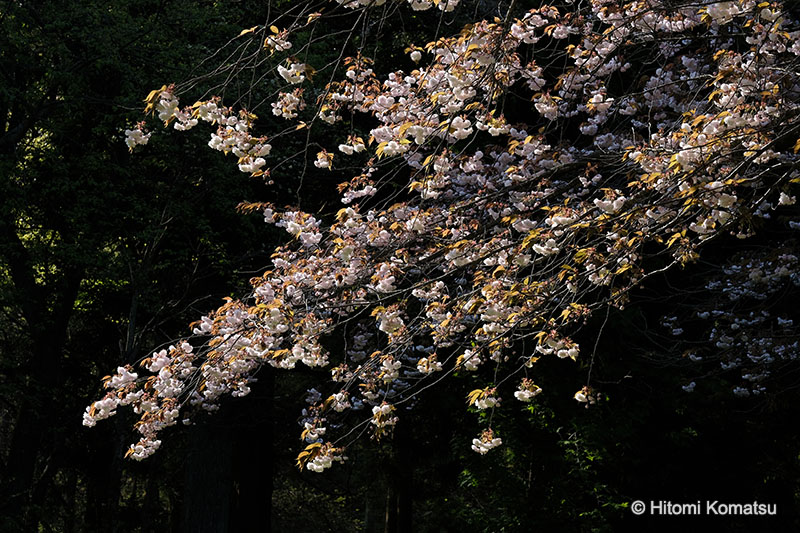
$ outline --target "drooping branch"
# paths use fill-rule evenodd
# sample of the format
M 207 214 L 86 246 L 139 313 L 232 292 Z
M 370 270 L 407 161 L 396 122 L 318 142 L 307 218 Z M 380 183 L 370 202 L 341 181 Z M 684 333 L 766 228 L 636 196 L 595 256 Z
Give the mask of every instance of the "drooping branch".
M 360 52 L 342 61 L 344 76 L 327 84 L 314 106 L 302 99 L 314 68 L 290 54 L 298 25 L 253 27 L 269 53 L 286 59 L 273 70 L 285 83 L 272 106 L 274 116 L 294 124 L 273 137 L 255 134 L 258 122 L 252 112 L 225 107 L 218 97 L 181 109 L 176 88 L 164 86 L 148 96 L 148 109 L 180 131 L 211 123 L 210 148 L 235 155 L 241 172 L 267 178 L 270 159 L 292 132 L 304 136 L 305 155 L 323 124 L 351 123 L 336 149 L 321 144 L 312 166 L 329 173 L 350 157 L 362 171 L 339 187 L 342 210 L 323 216 L 264 203 L 243 207 L 262 211 L 266 222 L 285 230 L 295 241 L 274 251 L 272 269 L 252 280 L 252 293 L 230 301 L 197 323 L 196 335 L 142 362 L 153 375 L 142 379 L 127 366 L 108 378 L 106 397 L 87 408 L 86 425 L 113 414 L 119 405 L 131 405 L 142 418 L 136 427 L 143 436 L 129 453 L 141 459 L 159 447 L 158 431 L 177 422 L 182 408 L 193 406 L 213 410 L 223 395 L 246 396 L 255 372 L 264 365 L 290 369 L 299 364 L 331 368 L 330 396 L 313 397 L 305 411 L 303 438 L 309 445 L 299 456 L 298 465 L 320 472 L 340 458 L 349 433 L 329 441 L 328 421 L 351 411 L 366 411 L 352 427 L 370 428 L 375 439 L 390 435 L 398 419 L 398 406 L 412 402 L 415 395 L 455 374 L 476 372 L 486 385 L 467 395 L 468 405 L 479 410 L 496 410 L 509 380 L 516 381 L 515 399 L 529 402 L 543 390 L 533 382 L 539 357 L 579 358 L 582 349 L 573 337 L 594 311 L 625 303 L 630 290 L 657 271 L 696 260 L 703 245 L 723 234 L 745 238 L 754 232 L 753 218 L 766 217 L 774 202 L 791 197 L 791 187 L 800 177 L 793 140 L 798 128 L 800 30 L 779 4 L 759 5 L 752 1 L 693 3 L 631 2 L 625 5 L 599 0 L 573 10 L 544 5 L 513 20 L 477 21 L 455 35 L 406 49 L 414 63 L 429 60 L 411 71 L 373 72 L 374 62 Z M 485 453 L 502 442 L 490 427 L 472 442 L 476 452 Z M 383 2 L 342 2 L 358 21 Z M 146 143 L 150 136 L 140 128 L 127 131 L 129 147 Z M 584 386 L 574 399 L 593 403 L 594 391 Z M 432 8 L 433 2 L 413 0 L 412 9 Z M 522 355 L 514 352 L 527 341 L 535 347 Z M 445 13 L 457 2 L 436 2 Z M 336 338 L 345 337 L 346 349 L 341 351 Z

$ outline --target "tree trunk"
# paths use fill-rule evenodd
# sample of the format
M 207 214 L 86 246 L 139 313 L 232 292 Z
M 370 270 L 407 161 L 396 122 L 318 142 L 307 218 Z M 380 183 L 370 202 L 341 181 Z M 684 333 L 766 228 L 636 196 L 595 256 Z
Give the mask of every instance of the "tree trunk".
M 273 484 L 273 455 L 272 451 L 273 433 L 273 408 L 275 370 L 269 367 L 260 371 L 258 386 L 245 401 L 248 403 L 243 417 L 239 417 L 240 423 L 244 427 L 235 443 L 233 464 L 234 468 L 234 507 L 232 513 L 232 531 L 257 531 L 261 533 L 269 533 L 271 529 L 271 515 Z
M 181 530 L 186 533 L 227 533 L 230 529 L 230 515 L 232 495 L 232 438 L 229 431 L 225 431 L 211 424 L 209 420 L 201 420 L 199 424 L 191 428 L 189 436 L 189 451 L 186 458 L 184 479 L 185 485 L 183 508 L 183 525 Z
M 393 449 L 387 492 L 384 533 L 411 533 L 413 526 L 412 506 L 413 498 L 413 467 L 411 449 L 411 436 L 403 424 L 398 424 L 394 434 Z

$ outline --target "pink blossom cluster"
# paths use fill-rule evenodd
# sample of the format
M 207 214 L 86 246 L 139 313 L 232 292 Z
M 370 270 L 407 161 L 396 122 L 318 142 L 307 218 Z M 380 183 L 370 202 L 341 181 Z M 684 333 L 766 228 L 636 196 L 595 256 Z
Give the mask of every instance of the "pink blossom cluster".
M 418 68 L 378 76 L 364 55 L 346 59 L 343 79 L 329 83 L 314 116 L 332 125 L 357 113 L 372 121 L 368 142 L 349 131 L 337 151 L 362 163 L 363 171 L 339 187 L 344 208 L 328 217 L 259 203 L 244 208 L 263 211 L 265 221 L 284 229 L 297 240 L 274 251 L 272 269 L 251 280 L 252 293 L 205 316 L 194 331 L 206 341 L 196 353 L 182 345 L 166 352 L 168 361 L 144 378 L 120 372 L 106 384 L 108 395 L 88 408 L 86 424 L 112 415 L 118 405 L 131 404 L 143 414 L 137 429 L 145 436 L 132 453 L 137 459 L 157 449 L 156 432 L 174 422 L 187 403 L 212 410 L 223 395 L 246 395 L 259 367 L 331 366 L 330 395 L 314 401 L 303 424 L 304 439 L 311 442 L 298 460 L 301 466 L 321 472 L 341 456 L 341 447 L 323 424 L 324 418 L 370 406 L 362 422 L 378 437 L 388 434 L 399 419 L 398 408 L 428 386 L 456 373 L 475 372 L 487 383 L 468 404 L 482 410 L 498 409 L 503 388 L 525 403 L 543 391 L 530 378 L 540 357 L 578 359 L 581 346 L 572 338 L 595 310 L 628 302 L 630 290 L 653 273 L 643 259 L 661 256 L 665 268 L 695 260 L 703 243 L 727 233 L 743 239 L 753 234 L 752 217 L 767 214 L 771 200 L 792 204 L 798 176 L 795 141 L 800 110 L 800 30 L 778 1 L 681 2 L 592 0 L 568 9 L 545 5 L 509 20 L 477 21 L 456 35 L 410 49 Z M 256 176 L 265 172 L 271 147 L 264 137 L 253 137 L 254 115 L 222 107 L 216 99 L 180 109 L 173 89 L 163 88 L 148 99 L 161 120 L 186 130 L 201 120 L 217 126 L 208 146 L 237 155 L 239 168 Z M 302 107 L 300 90 L 281 93 L 272 113 L 291 121 Z M 305 82 L 310 66 L 289 60 L 277 73 L 289 86 Z M 502 101 L 522 93 L 531 108 L 522 118 L 505 116 Z M 472 445 L 482 455 L 502 442 L 489 427 Z M 313 164 L 319 172 L 332 170 L 335 146 L 319 151 Z M 411 0 L 411 9 L 452 9 L 456 1 Z M 321 339 L 335 333 L 346 338 L 343 353 L 330 354 Z M 710 339 L 731 349 L 738 338 L 719 327 Z M 588 406 L 596 401 L 596 392 L 587 385 L 573 397 Z M 383 1 L 341 0 L 345 8 L 370 9 Z M 407 175 L 402 196 L 387 192 L 386 184 Z M 739 283 L 729 293 L 747 289 Z

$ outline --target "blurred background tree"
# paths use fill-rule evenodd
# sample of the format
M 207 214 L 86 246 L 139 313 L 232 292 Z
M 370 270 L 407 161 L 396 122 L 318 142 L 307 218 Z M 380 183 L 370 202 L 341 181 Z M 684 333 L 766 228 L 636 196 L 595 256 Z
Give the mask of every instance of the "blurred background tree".
M 82 410 L 80 398 L 96 391 L 100 368 L 137 361 L 146 350 L 180 335 L 189 321 L 225 296 L 265 262 L 270 231 L 234 213 L 237 202 L 257 193 L 259 184 L 242 179 L 215 159 L 185 148 L 199 139 L 172 139 L 167 143 L 155 143 L 147 154 L 129 155 L 121 130 L 141 118 L 142 89 L 177 71 L 189 76 L 188 68 L 210 53 L 239 26 L 237 7 L 205 2 L 37 2 L 0 3 L 0 111 L 4 120 L 0 138 L 0 412 L 2 419 L 0 443 L 0 529 L 7 531 L 125 531 L 162 529 L 165 524 L 178 524 L 183 461 L 178 454 L 141 467 L 122 466 L 122 436 L 105 430 L 96 434 L 74 430 Z

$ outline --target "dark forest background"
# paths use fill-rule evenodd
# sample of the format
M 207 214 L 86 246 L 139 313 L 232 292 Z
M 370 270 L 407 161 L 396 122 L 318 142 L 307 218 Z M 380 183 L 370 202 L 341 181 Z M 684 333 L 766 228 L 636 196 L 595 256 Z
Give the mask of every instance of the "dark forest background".
M 305 369 L 283 374 L 263 369 L 250 397 L 228 401 L 218 414 L 169 431 L 159 453 L 140 464 L 121 458 L 133 436 L 125 413 L 90 430 L 81 426 L 82 411 L 100 392 L 100 379 L 121 364 L 133 363 L 188 331 L 187 325 L 231 295 L 245 291 L 248 278 L 264 269 L 281 236 L 257 215 L 240 215 L 234 207 L 243 200 L 291 203 L 297 195 L 289 165 L 271 186 L 237 171 L 231 160 L 205 148 L 207 131 L 154 136 L 147 148 L 128 153 L 122 130 L 141 119 L 142 99 L 153 88 L 194 75 L 191 69 L 243 28 L 263 21 L 265 2 L 172 0 L 0 2 L 0 352 L 0 532 L 353 532 L 636 531 L 679 527 L 686 519 L 634 517 L 627 506 L 634 500 L 758 502 L 778 504 L 777 519 L 710 519 L 710 527 L 732 531 L 776 531 L 776 525 L 800 529 L 800 409 L 791 375 L 779 389 L 757 399 L 736 399 L 726 375 L 710 377 L 690 395 L 681 389 L 694 375 L 658 324 L 665 312 L 687 308 L 702 293 L 705 276 L 732 253 L 737 243 L 718 241 L 699 265 L 649 280 L 627 308 L 598 317 L 585 329 L 583 342 L 591 347 L 601 331 L 592 370 L 603 400 L 586 410 L 570 396 L 586 379 L 589 362 L 542 361 L 538 383 L 547 391 L 530 407 L 510 405 L 498 413 L 504 446 L 482 458 L 470 450 L 470 442 L 482 426 L 462 405 L 469 383 L 452 382 L 420 398 L 415 411 L 405 413 L 392 442 L 364 442 L 347 451 L 350 461 L 322 475 L 298 471 L 293 463 L 300 446 L 297 418 L 306 390 L 326 374 Z M 403 63 L 402 44 L 413 40 L 417 15 L 409 14 L 401 30 L 375 36 L 383 61 Z M 323 202 L 336 178 L 304 184 L 303 207 L 312 211 L 336 210 Z M 783 237 L 766 232 L 762 246 Z M 796 293 L 785 294 L 783 304 L 790 307 Z

